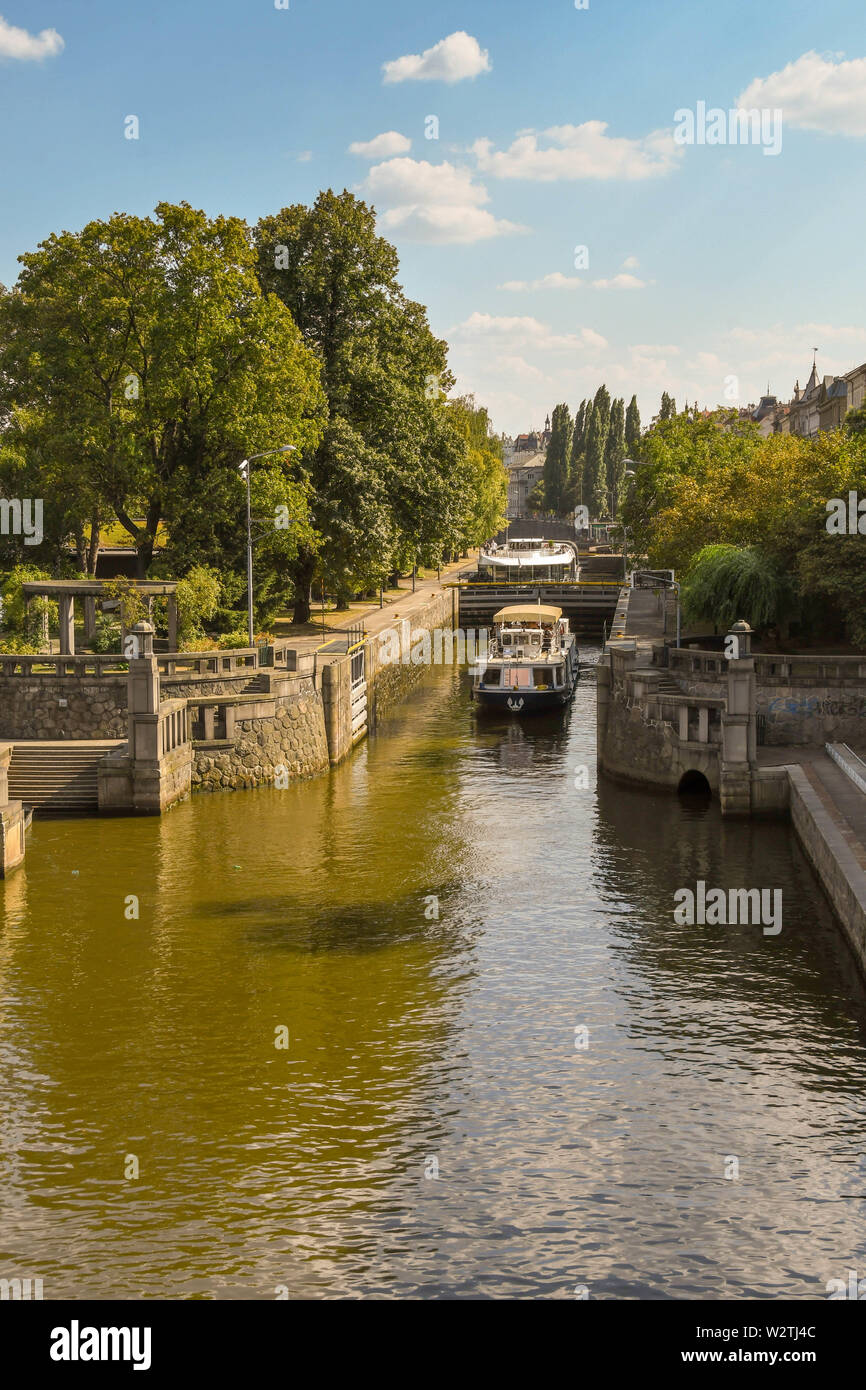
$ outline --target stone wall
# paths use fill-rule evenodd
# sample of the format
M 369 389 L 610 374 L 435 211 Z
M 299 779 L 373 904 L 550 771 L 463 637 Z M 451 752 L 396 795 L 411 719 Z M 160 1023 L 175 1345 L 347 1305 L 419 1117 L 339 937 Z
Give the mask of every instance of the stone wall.
M 767 746 L 791 745 L 804 746 L 822 746 L 828 742 L 845 742 L 851 745 L 866 744 L 866 682 L 856 679 L 824 678 L 813 681 L 805 677 L 770 679 L 763 675 L 759 664 L 757 684 L 757 712 L 760 742 Z M 706 696 L 724 696 L 727 686 L 724 674 L 690 673 L 676 669 L 671 673 L 684 693 Z M 720 664 L 723 659 L 715 654 Z
M 124 673 L 100 677 L 12 676 L 0 677 L 0 739 L 19 740 L 105 739 L 126 737 L 127 728 L 127 677 Z
M 790 814 L 795 831 L 833 907 L 862 974 L 866 979 L 866 877 L 851 847 L 846 841 L 800 766 L 789 766 L 786 770 L 790 783 Z
M 306 691 L 300 694 L 276 697 L 273 717 L 236 718 L 233 739 L 194 743 L 193 751 L 192 786 L 194 791 L 239 790 L 273 783 L 279 766 L 284 766 L 291 780 L 313 776 L 326 770 L 329 764 L 322 698 L 318 691 Z
M 394 706 L 402 702 L 424 677 L 426 666 L 410 662 L 384 663 L 380 658 L 388 650 L 376 634 L 367 642 L 368 699 L 371 729 Z M 419 632 L 452 631 L 456 625 L 457 589 L 444 589 L 440 593 L 434 594 L 426 604 L 408 618 L 412 633 Z M 396 617 L 392 626 L 398 629 L 403 619 Z
M 0 676 L 0 739 L 19 740 L 41 739 L 61 740 L 125 738 L 127 731 L 128 697 L 126 673 L 97 676 L 57 676 L 48 674 L 35 676 Z M 240 694 L 258 672 L 251 670 L 236 676 L 160 677 L 162 699 Z
M 597 758 L 599 767 L 607 774 L 619 779 L 676 790 L 684 774 L 690 771 L 700 772 L 706 777 L 711 789 L 718 794 L 720 782 L 719 749 L 717 744 L 681 741 L 670 722 L 653 718 L 642 703 L 629 704 L 624 698 L 622 686 L 611 687 L 611 667 L 601 661 L 597 668 L 598 703 L 597 708 Z

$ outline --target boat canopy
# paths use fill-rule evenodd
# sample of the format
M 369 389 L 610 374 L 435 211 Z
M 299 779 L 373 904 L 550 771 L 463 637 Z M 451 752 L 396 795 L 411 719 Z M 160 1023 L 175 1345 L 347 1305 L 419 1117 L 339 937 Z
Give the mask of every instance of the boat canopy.
M 537 605 L 513 605 L 500 609 L 494 616 L 494 624 L 522 623 L 535 621 L 550 622 L 559 621 L 563 611 L 557 606 L 536 604 Z

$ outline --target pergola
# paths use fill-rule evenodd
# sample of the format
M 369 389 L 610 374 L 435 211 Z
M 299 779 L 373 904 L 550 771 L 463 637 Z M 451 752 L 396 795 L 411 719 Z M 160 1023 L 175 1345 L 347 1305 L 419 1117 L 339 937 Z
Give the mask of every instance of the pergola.
M 38 595 L 58 601 L 60 621 L 60 650 L 62 655 L 75 655 L 74 616 L 75 598 L 83 598 L 85 641 L 91 641 L 95 633 L 96 609 L 97 598 L 106 597 L 106 581 L 94 579 L 90 580 L 48 580 L 23 582 L 22 589 L 26 600 Z M 167 597 L 169 650 L 177 651 L 177 602 L 176 597 L 177 581 L 131 581 L 137 593 L 147 600 L 149 613 L 153 597 Z

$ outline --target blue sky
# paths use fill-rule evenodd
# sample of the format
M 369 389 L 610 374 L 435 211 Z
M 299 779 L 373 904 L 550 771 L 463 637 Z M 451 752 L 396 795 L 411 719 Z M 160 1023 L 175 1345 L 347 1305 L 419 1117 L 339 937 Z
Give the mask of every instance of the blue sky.
M 14 282 L 17 255 L 50 233 L 122 209 L 146 214 L 162 198 L 255 219 L 293 201 L 311 201 L 320 187 L 351 188 L 376 203 L 381 229 L 399 248 L 405 290 L 428 306 L 433 329 L 448 339 L 459 386 L 489 406 L 495 427 L 512 432 L 538 424 L 559 399 L 574 407 L 604 379 L 614 394 L 637 395 L 645 418 L 654 413 L 662 389 L 702 404 L 754 400 L 767 386 L 787 400 L 796 375 L 804 384 L 815 345 L 821 372 L 845 371 L 866 360 L 866 298 L 863 256 L 866 222 L 866 9 L 861 0 L 826 0 L 821 8 L 792 1 L 592 0 L 580 11 L 571 0 L 441 0 L 436 6 L 384 0 L 288 0 L 155 0 L 136 5 L 100 0 L 0 0 L 0 118 L 5 156 L 0 214 L 0 281 Z M 742 96 L 747 106 L 782 112 L 782 150 L 769 156 L 758 143 L 679 144 L 674 136 L 676 111 L 734 107 Z M 123 136 L 128 115 L 139 117 L 139 140 Z M 588 266 L 575 268 L 576 246 L 588 247 Z M 438 139 L 425 138 L 431 115 L 438 119 Z M 390 138 L 367 151 L 349 151 L 387 134 Z

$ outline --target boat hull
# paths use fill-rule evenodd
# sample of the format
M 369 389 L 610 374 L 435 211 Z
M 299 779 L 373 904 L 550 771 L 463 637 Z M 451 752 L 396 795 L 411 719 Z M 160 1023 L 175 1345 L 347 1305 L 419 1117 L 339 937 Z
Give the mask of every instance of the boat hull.
M 543 690 L 517 688 L 475 687 L 472 694 L 479 706 L 504 714 L 525 715 L 545 712 L 561 707 L 570 702 L 574 695 L 577 678 L 576 673 L 574 682 L 570 685 L 555 689 Z

